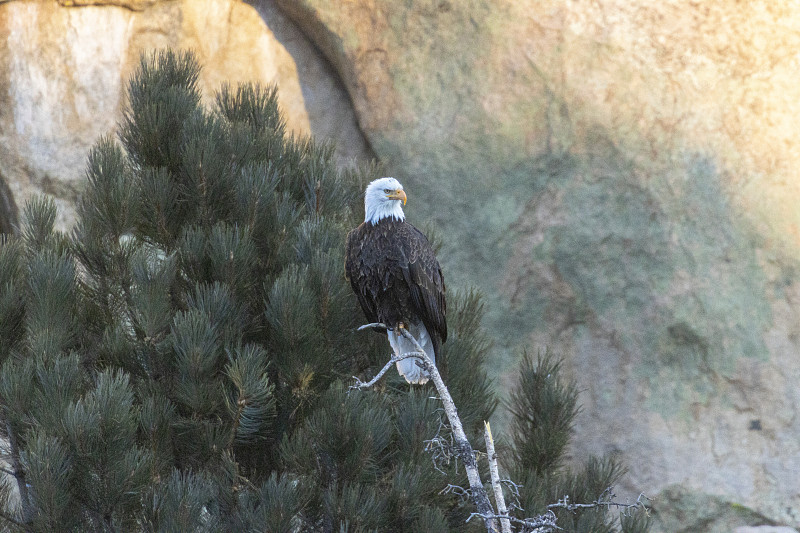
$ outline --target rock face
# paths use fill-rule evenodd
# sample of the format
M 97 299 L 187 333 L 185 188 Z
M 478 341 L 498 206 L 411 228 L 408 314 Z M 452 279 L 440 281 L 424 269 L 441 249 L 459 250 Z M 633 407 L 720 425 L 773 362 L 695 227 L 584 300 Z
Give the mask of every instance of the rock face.
M 672 496 L 677 485 L 683 498 L 713 501 L 721 527 L 800 524 L 800 358 L 800 185 L 795 170 L 800 164 L 800 83 L 800 6 L 786 2 L 487 0 L 353 0 L 282 0 L 175 2 L 65 2 L 61 4 L 114 4 L 71 8 L 43 2 L 0 2 L 0 90 L 0 172 L 18 205 L 33 191 L 50 192 L 64 205 L 65 224 L 80 186 L 86 152 L 98 136 L 110 132 L 122 106 L 123 81 L 143 49 L 162 46 L 193 47 L 205 66 L 202 83 L 209 93 L 224 81 L 276 81 L 291 129 L 338 140 L 343 158 L 376 155 L 409 191 L 408 216 L 417 224 L 429 220 L 443 244 L 441 259 L 451 288 L 474 284 L 485 291 L 488 313 L 485 323 L 497 342 L 496 374 L 501 385 L 512 385 L 519 353 L 549 348 L 563 355 L 584 394 L 573 454 L 619 453 L 630 469 L 620 493 Z M 721 512 L 728 500 L 754 508 L 746 520 Z
M 781 526 L 755 526 L 751 527 L 745 526 L 735 528 L 732 533 L 797 533 L 797 530 L 791 527 Z
M 171 1 L 61 2 L 62 6 L 49 2 L 0 2 L 0 181 L 6 182 L 17 207 L 33 194 L 44 192 L 53 196 L 58 204 L 62 226 L 67 227 L 73 218 L 72 206 L 81 190 L 87 152 L 100 136 L 112 134 L 124 103 L 125 81 L 137 64 L 141 53 L 150 49 L 168 47 L 194 49 L 203 67 L 200 83 L 209 102 L 222 83 L 256 82 L 279 85 L 280 101 L 289 129 L 300 135 L 314 134 L 319 140 L 338 138 L 342 163 L 354 158 L 370 158 L 371 152 L 360 132 L 346 94 L 324 60 L 302 34 L 269 1 L 251 5 L 229 0 L 191 1 Z
M 330 2 L 323 0 L 277 0 L 280 5 L 333 62 L 343 79 L 371 146 L 410 190 L 408 212 L 412 220 L 431 217 L 444 241 L 442 259 L 452 287 L 473 282 L 487 293 L 489 315 L 486 322 L 498 344 L 497 373 L 504 383 L 512 383 L 514 362 L 522 349 L 539 350 L 547 346 L 565 356 L 584 393 L 574 453 L 620 453 L 630 469 L 625 489 L 654 494 L 671 484 L 746 504 L 781 523 L 800 523 L 800 419 L 798 413 L 800 267 L 800 187 L 795 170 L 800 162 L 800 85 L 795 82 L 800 63 L 800 8 L 781 3 L 631 2 L 496 1 Z
M 705 494 L 700 494 L 685 490 L 678 486 L 671 486 L 662 491 L 656 500 L 651 502 L 650 516 L 653 522 L 653 530 L 674 533 L 797 533 L 793 528 L 777 526 L 768 518 L 741 505 L 736 505 L 722 498 Z

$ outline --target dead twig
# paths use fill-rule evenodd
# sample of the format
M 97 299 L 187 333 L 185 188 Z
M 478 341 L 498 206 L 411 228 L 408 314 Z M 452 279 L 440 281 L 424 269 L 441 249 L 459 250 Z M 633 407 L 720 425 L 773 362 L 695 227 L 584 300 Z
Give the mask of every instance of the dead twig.
M 393 356 L 386 364 L 379 373 L 368 382 L 364 382 L 354 375 L 352 378 L 356 380 L 355 384 L 350 386 L 349 390 L 357 389 L 362 390 L 370 388 L 376 384 L 391 367 L 395 363 L 402 360 L 413 357 L 418 357 L 417 352 L 410 352 L 397 356 Z
M 613 492 L 613 487 L 608 487 L 600 496 L 600 497 L 591 503 L 584 504 L 578 503 L 569 503 L 569 495 L 566 495 L 556 503 L 547 505 L 547 510 L 557 509 L 561 508 L 569 511 L 573 511 L 603 507 L 608 508 L 614 507 L 629 510 L 635 508 L 641 508 L 648 512 L 645 500 L 650 501 L 650 499 L 642 492 L 634 503 L 624 503 L 614 501 L 615 494 Z
M 483 519 L 494 519 L 507 520 L 511 523 L 517 524 L 521 527 L 520 531 L 528 533 L 547 533 L 552 531 L 561 529 L 556 524 L 556 516 L 551 510 L 546 513 L 536 517 L 531 518 L 519 519 L 505 515 L 483 515 L 479 513 L 472 513 L 467 520 L 468 523 L 474 517 L 479 517 Z
M 449 441 L 441 436 L 441 432 L 446 426 L 440 418 L 439 427 L 435 435 L 430 439 L 424 440 L 425 447 L 424 450 L 430 454 L 433 463 L 434 469 L 443 474 L 447 474 L 442 467 L 449 465 L 452 457 L 453 442 L 451 434 Z M 456 469 L 457 471 L 457 462 Z

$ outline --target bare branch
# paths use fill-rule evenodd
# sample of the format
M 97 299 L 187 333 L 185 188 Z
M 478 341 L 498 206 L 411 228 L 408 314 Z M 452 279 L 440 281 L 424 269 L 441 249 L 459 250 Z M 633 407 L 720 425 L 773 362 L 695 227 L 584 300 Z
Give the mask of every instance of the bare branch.
M 372 323 L 364 325 L 363 325 L 358 328 L 357 331 L 361 331 L 370 328 L 377 328 L 388 329 L 386 325 L 382 323 Z
M 552 531 L 561 529 L 556 524 L 556 515 L 551 511 L 546 512 L 548 513 L 533 518 L 519 519 L 505 515 L 483 515 L 479 513 L 472 513 L 466 521 L 468 522 L 474 517 L 479 517 L 485 520 L 490 519 L 494 519 L 507 520 L 523 527 L 522 531 L 532 533 L 547 533 Z
M 417 358 L 418 354 L 415 352 L 410 352 L 399 355 L 401 356 L 393 356 L 375 377 L 368 382 L 363 382 L 357 377 L 353 375 L 353 379 L 357 380 L 355 384 L 350 386 L 349 390 L 355 389 L 364 390 L 370 388 L 376 384 L 391 367 L 394 364 L 405 359 L 412 358 Z
M 639 507 L 648 512 L 648 510 L 644 500 L 650 501 L 650 499 L 642 492 L 634 503 L 623 503 L 614 501 L 615 494 L 613 492 L 613 487 L 608 487 L 600 496 L 597 500 L 587 504 L 573 503 L 569 503 L 569 496 L 566 495 L 556 503 L 547 505 L 548 510 L 561 508 L 570 511 L 574 511 L 582 509 L 589 509 L 602 507 L 609 508 L 614 507 L 628 510 Z
M 416 339 L 404 328 L 398 328 L 398 332 L 413 343 L 416 350 L 414 356 L 423 360 L 419 364 L 427 371 L 438 392 L 450 424 L 455 443 L 453 447 L 456 455 L 460 458 L 465 467 L 470 487 L 470 496 L 484 520 L 487 531 L 498 532 L 494 511 L 480 477 L 474 450 L 468 440 L 465 433 L 452 398 L 435 365 Z M 377 323 L 360 326 L 359 330 L 376 327 L 381 328 L 386 328 L 385 324 Z M 356 388 L 362 388 L 358 383 Z M 410 354 L 401 354 L 402 357 Z
M 506 485 L 506 486 L 511 493 L 513 497 L 513 502 L 509 506 L 509 512 L 513 510 L 518 510 L 524 512 L 524 508 L 522 506 L 520 502 L 521 497 L 520 493 L 520 489 L 522 485 L 516 483 L 509 479 L 501 479 L 500 482 Z
M 417 340 L 404 328 L 400 328 L 400 333 L 406 338 L 412 341 L 425 368 L 428 372 L 438 392 L 445 410 L 455 441 L 455 450 L 465 467 L 470 486 L 471 498 L 480 513 L 486 516 L 484 523 L 488 531 L 497 531 L 495 519 L 489 517 L 495 513 L 480 477 L 474 452 L 465 433 L 452 398 L 438 370 Z
M 393 359 L 392 357 L 375 377 L 368 382 L 365 383 L 355 376 L 352 377 L 356 382 L 355 384 L 350 386 L 349 390 L 357 389 L 362 390 L 367 389 L 373 386 L 378 382 L 394 363 Z
M 440 494 L 454 494 L 465 500 L 471 497 L 469 490 L 457 485 L 449 484 L 438 493 Z
M 484 436 L 485 440 L 490 471 L 491 483 L 493 488 L 497 510 L 500 520 L 502 531 L 504 533 L 511 533 L 511 526 L 500 480 L 496 450 L 495 452 L 494 442 L 489 422 L 485 422 L 485 432 Z
M 441 465 L 449 465 L 450 461 L 453 456 L 453 446 L 452 435 L 450 435 L 449 443 L 445 438 L 441 436 L 441 432 L 446 426 L 440 418 L 439 427 L 435 435 L 430 439 L 424 440 L 425 447 L 424 450 L 430 454 L 432 459 L 434 468 L 442 474 L 446 474 Z

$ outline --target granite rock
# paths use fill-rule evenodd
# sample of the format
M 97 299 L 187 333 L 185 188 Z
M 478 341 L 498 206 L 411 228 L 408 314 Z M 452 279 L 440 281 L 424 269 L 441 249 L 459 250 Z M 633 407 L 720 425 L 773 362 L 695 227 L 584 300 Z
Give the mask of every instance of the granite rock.
M 121 1 L 0 2 L 0 177 L 11 192 L 9 218 L 32 194 L 51 194 L 59 208 L 61 228 L 69 227 L 74 217 L 73 205 L 81 191 L 87 152 L 101 135 L 112 135 L 124 104 L 125 80 L 136 67 L 141 53 L 163 47 L 193 49 L 202 66 L 200 85 L 208 103 L 222 83 L 257 82 L 279 86 L 279 101 L 290 131 L 302 136 L 313 134 L 320 141 L 339 141 L 338 155 L 342 164 L 371 158 L 371 150 L 361 134 L 347 96 L 334 72 L 297 28 L 269 1 L 248 4 L 230 0 L 188 1 Z

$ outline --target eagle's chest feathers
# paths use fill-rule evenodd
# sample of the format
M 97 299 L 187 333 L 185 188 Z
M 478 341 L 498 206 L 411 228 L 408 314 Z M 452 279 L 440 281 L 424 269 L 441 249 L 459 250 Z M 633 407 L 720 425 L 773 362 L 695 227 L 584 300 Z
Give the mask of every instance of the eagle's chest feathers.
M 402 269 L 409 261 L 401 239 L 404 222 L 383 220 L 377 224 L 365 223 L 359 249 L 359 259 L 362 266 L 361 272 L 364 279 L 370 280 L 369 289 L 373 296 L 377 298 L 383 292 L 396 290 L 398 283 L 403 281 Z

